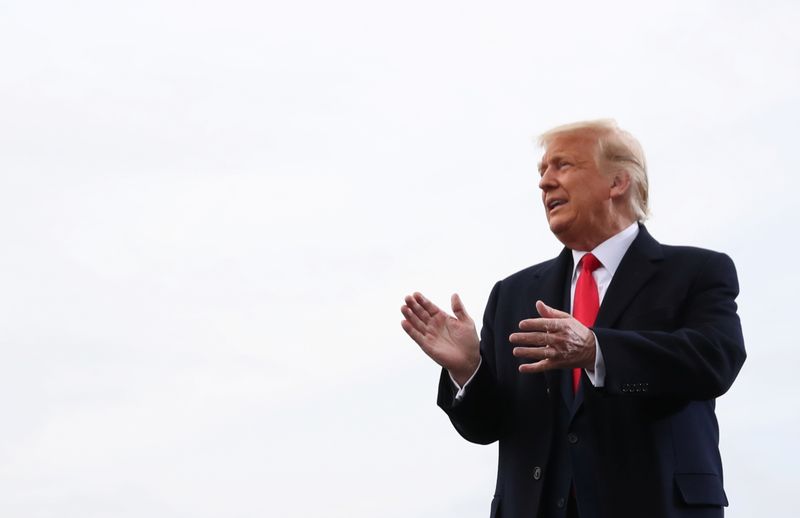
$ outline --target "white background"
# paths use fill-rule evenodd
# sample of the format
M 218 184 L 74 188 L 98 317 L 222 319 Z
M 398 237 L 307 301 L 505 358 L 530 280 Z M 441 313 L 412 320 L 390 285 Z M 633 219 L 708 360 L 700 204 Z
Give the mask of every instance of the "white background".
M 434 401 L 438 369 L 401 331 L 399 310 L 404 295 L 418 289 L 442 304 L 457 290 L 476 319 L 495 280 L 558 253 L 560 246 L 547 229 L 538 194 L 535 135 L 555 125 L 587 118 L 612 117 L 642 140 L 649 159 L 653 215 L 647 227 L 661 242 L 697 245 L 729 252 L 738 266 L 741 285 L 740 310 L 750 357 L 733 389 L 717 403 L 731 517 L 785 516 L 798 481 L 798 350 L 795 311 L 798 283 L 798 121 L 800 117 L 800 9 L 796 2 L 673 1 L 647 2 L 297 1 L 6 1 L 0 4 L 0 159 L 0 515 L 12 517 L 486 517 L 494 486 L 496 446 L 478 447 L 460 439 Z

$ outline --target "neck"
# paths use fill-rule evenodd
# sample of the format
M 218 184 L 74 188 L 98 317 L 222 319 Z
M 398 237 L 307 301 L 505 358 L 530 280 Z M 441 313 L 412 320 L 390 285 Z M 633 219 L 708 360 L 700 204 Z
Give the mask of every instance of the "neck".
M 572 250 L 589 252 L 605 241 L 622 231 L 636 221 L 632 219 L 619 219 L 614 224 L 606 227 L 599 231 L 587 236 L 567 236 L 555 235 L 567 248 Z

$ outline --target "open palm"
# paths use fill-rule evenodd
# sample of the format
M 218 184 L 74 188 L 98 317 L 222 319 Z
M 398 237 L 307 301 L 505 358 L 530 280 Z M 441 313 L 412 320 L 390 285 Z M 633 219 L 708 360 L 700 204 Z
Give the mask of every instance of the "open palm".
M 401 309 L 405 319 L 400 323 L 406 332 L 419 346 L 422 350 L 438 364 L 448 370 L 459 382 L 459 378 L 468 379 L 478 366 L 479 358 L 479 340 L 474 322 L 466 312 L 458 295 L 454 294 L 451 299 L 454 316 L 449 315 L 418 292 L 406 297 L 405 304 Z

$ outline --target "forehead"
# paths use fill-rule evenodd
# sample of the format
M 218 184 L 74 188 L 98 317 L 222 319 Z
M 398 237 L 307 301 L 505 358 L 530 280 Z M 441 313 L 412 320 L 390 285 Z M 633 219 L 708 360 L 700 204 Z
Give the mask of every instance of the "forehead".
M 597 145 L 598 140 L 596 135 L 583 132 L 584 133 L 570 133 L 554 136 L 547 144 L 542 158 L 542 162 L 547 162 L 557 157 L 568 156 L 581 159 L 588 159 L 593 158 Z

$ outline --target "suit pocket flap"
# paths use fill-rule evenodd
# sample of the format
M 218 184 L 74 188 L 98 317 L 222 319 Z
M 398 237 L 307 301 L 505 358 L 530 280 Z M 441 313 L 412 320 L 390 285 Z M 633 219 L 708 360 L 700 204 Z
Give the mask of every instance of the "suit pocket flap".
M 705 505 L 728 506 L 728 501 L 726 497 L 720 477 L 712 473 L 679 473 L 674 476 L 678 490 L 684 502 L 690 505 Z

